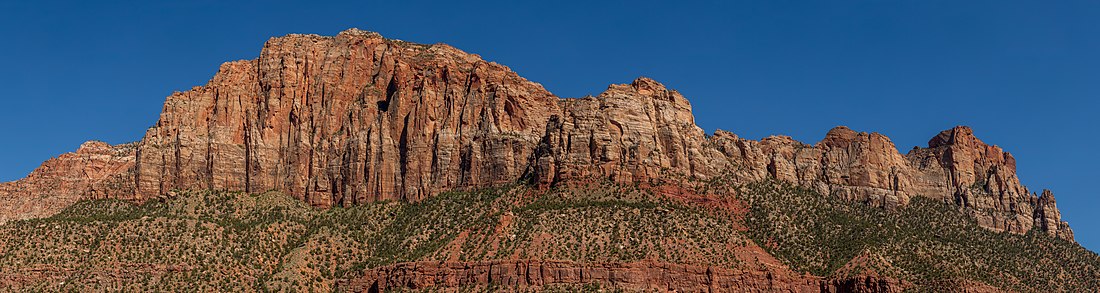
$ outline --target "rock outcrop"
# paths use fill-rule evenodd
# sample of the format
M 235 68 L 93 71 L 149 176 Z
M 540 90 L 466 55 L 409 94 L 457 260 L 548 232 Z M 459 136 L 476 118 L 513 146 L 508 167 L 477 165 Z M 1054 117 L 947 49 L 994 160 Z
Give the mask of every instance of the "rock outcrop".
M 1028 191 L 1016 176 L 1013 156 L 974 137 L 970 128 L 958 127 L 936 135 L 926 148 L 916 148 L 903 156 L 887 136 L 837 127 L 816 144 L 808 145 L 780 135 L 751 141 L 722 130 L 709 136 L 695 124 L 689 102 L 679 93 L 647 78 L 612 86 L 596 97 L 561 99 L 503 66 L 443 44 L 423 45 L 386 39 L 375 33 L 350 29 L 334 37 L 291 35 L 268 40 L 258 59 L 224 63 L 209 84 L 169 96 L 158 123 L 134 146 L 111 147 L 100 145 L 93 163 L 81 163 L 79 151 L 71 163 L 49 162 L 25 180 L 2 186 L 6 219 L 47 215 L 80 198 L 110 196 L 141 201 L 166 194 L 174 189 L 223 189 L 256 192 L 279 190 L 322 208 L 383 200 L 416 201 L 447 190 L 489 186 L 523 179 L 545 187 L 580 178 L 599 178 L 622 182 L 676 183 L 683 178 L 707 180 L 721 178 L 740 184 L 771 177 L 800 184 L 826 194 L 890 209 L 902 208 L 916 195 L 957 203 L 988 229 L 1021 233 L 1035 229 L 1070 240 L 1073 233 L 1061 219 L 1053 197 L 1047 190 L 1040 196 Z M 57 203 L 34 207 L 42 197 Z
M 899 154 L 890 139 L 878 133 L 858 133 L 844 126 L 831 129 L 823 140 L 815 145 L 807 145 L 785 136 L 775 136 L 756 141 L 742 139 L 726 132 L 719 132 L 710 140 L 728 159 L 718 159 L 732 162 L 725 170 L 736 169 L 737 181 L 759 180 L 770 176 L 779 180 L 794 182 L 821 192 L 854 201 L 868 202 L 877 206 L 896 208 L 907 204 L 912 193 L 911 183 L 912 169 L 903 156 Z
M 49 216 L 82 199 L 115 198 L 129 198 L 133 193 L 133 174 L 135 147 L 131 144 L 112 146 L 106 143 L 95 141 L 89 141 L 80 146 L 76 152 L 63 154 L 44 163 L 25 178 L 14 182 L 0 183 L 0 223 L 15 220 Z
M 775 136 L 756 141 L 741 139 L 730 133 L 720 131 L 707 142 L 715 146 L 726 157 L 711 161 L 711 166 L 728 166 L 727 170 L 737 169 L 735 179 L 742 182 L 769 176 L 815 189 L 821 193 L 891 209 L 902 207 L 914 196 L 925 196 L 954 203 L 963 208 L 978 221 L 979 225 L 998 231 L 1025 233 L 1034 228 L 1064 239 L 1073 240 L 1073 234 L 1067 223 L 1061 220 L 1052 193 L 1045 189 L 1041 195 L 1029 191 L 1017 178 L 1015 159 L 999 147 L 987 145 L 973 135 L 972 128 L 961 126 L 944 131 L 931 139 L 926 148 L 916 147 L 902 156 L 889 138 L 877 133 L 859 133 L 842 126 L 831 130 L 822 141 L 812 147 L 783 136 Z M 709 158 L 718 157 L 710 153 Z
M 494 285 L 513 291 L 522 291 L 558 288 L 576 288 L 587 285 L 592 285 L 607 289 L 631 292 L 902 292 L 907 286 L 890 278 L 867 277 L 839 280 L 826 280 L 816 277 L 796 274 L 781 268 L 763 268 L 752 270 L 735 270 L 716 267 L 650 262 L 585 264 L 567 261 L 519 260 L 501 260 L 477 262 L 422 262 L 402 263 L 367 271 L 364 276 L 341 282 L 337 291 L 358 292 L 380 292 L 428 289 L 445 292 L 456 292 L 472 289 L 485 289 Z
M 670 173 L 692 176 L 708 176 L 714 172 L 703 158 L 703 145 L 706 141 L 704 131 L 695 125 L 690 103 L 681 95 L 648 78 L 639 78 L 631 84 L 612 85 L 598 96 L 575 99 L 560 99 L 561 112 L 551 116 L 534 161 L 534 172 L 537 183 L 545 184 L 577 178 L 602 177 L 618 182 L 646 181 L 659 178 Z
M 208 85 L 169 96 L 158 124 L 149 130 L 138 148 L 137 195 L 146 196 L 180 188 L 207 188 L 251 191 L 282 190 L 318 206 L 348 205 L 379 200 L 418 200 L 441 191 L 470 186 L 483 186 L 514 181 L 523 173 L 551 114 L 559 112 L 557 99 L 539 85 L 521 78 L 506 67 L 444 45 L 429 46 L 384 39 L 376 34 L 351 29 L 333 37 L 295 35 L 269 40 L 258 59 L 225 63 Z
M 1050 234 L 1066 239 L 1074 239 L 1067 223 L 1061 220 L 1052 193 L 1045 189 L 1040 197 L 1021 184 L 1016 172 L 1015 157 L 998 147 L 987 145 L 973 135 L 972 128 L 960 126 L 942 132 L 930 140 L 927 148 L 915 148 L 906 155 L 911 165 L 918 169 L 915 187 L 921 195 L 953 201 L 978 220 L 981 226 L 1000 231 L 1025 232 L 1035 227 Z

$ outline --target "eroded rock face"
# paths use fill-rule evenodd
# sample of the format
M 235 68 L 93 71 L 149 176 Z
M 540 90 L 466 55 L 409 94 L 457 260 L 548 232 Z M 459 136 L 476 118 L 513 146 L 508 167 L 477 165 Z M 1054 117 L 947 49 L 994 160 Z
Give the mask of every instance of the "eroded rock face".
M 927 148 L 915 148 L 905 155 L 900 154 L 889 138 L 877 133 L 858 133 L 845 127 L 837 127 L 830 131 L 822 141 L 812 146 L 781 136 L 769 137 L 757 142 L 738 138 L 734 135 L 721 132 L 712 137 L 708 145 L 714 145 L 732 161 L 739 181 L 760 179 L 762 172 L 777 179 L 792 182 L 852 201 L 862 202 L 890 209 L 904 207 L 912 196 L 925 196 L 954 203 L 963 208 L 978 221 L 979 225 L 995 230 L 1016 233 L 1026 233 L 1034 228 L 1067 240 L 1073 240 L 1072 231 L 1067 223 L 1062 221 L 1051 193 L 1045 190 L 1042 196 L 1031 192 L 1022 184 L 1016 174 L 1015 158 L 998 147 L 988 145 L 976 138 L 970 128 L 961 126 L 940 133 L 931 139 Z
M 283 190 L 317 206 L 347 205 L 380 200 L 416 200 L 450 189 L 514 182 L 524 171 L 551 115 L 558 112 L 558 99 L 537 84 L 521 78 L 506 67 L 444 45 L 420 45 L 385 39 L 374 33 L 350 30 L 333 37 L 295 35 L 269 40 L 258 59 L 226 63 L 208 85 L 169 96 L 158 124 L 147 132 L 138 149 L 137 195 L 162 194 L 175 188 L 208 188 L 252 191 Z
M 661 178 L 665 174 L 672 173 L 693 176 L 705 176 L 714 172 L 706 169 L 706 160 L 701 160 L 705 134 L 694 122 L 690 104 L 682 95 L 648 78 L 640 78 L 629 84 L 612 85 L 597 97 L 560 100 L 562 112 L 551 116 L 535 159 L 535 175 L 539 184 L 546 184 L 578 178 L 603 177 L 618 182 L 644 181 Z
M 46 215 L 58 210 L 29 207 L 34 198 L 50 198 L 62 206 L 81 198 L 109 196 L 143 201 L 178 189 L 223 189 L 256 192 L 279 190 L 317 206 L 351 205 L 380 200 L 415 201 L 444 191 L 522 181 L 548 186 L 581 178 L 631 182 L 682 183 L 690 179 L 724 179 L 740 184 L 772 177 L 850 200 L 892 209 L 904 207 L 914 195 L 936 198 L 963 206 L 984 228 L 1021 233 L 1036 229 L 1070 240 L 1073 233 L 1061 218 L 1051 194 L 1035 195 L 1019 182 L 1012 155 L 978 140 L 969 128 L 958 127 L 936 135 L 926 148 L 917 148 L 902 156 L 887 136 L 838 127 L 813 146 L 780 135 L 753 141 L 722 130 L 708 137 L 694 122 L 690 104 L 681 94 L 647 78 L 611 86 L 597 97 L 561 99 L 505 67 L 446 45 L 422 45 L 385 39 L 377 34 L 352 29 L 333 37 L 294 35 L 268 40 L 258 60 L 227 62 L 207 85 L 168 97 L 159 120 L 134 147 L 99 146 L 94 149 L 119 149 L 109 155 L 49 162 L 26 179 L 2 186 L 8 219 Z
M 106 143 L 95 141 L 90 141 L 81 145 L 76 152 L 63 154 L 44 163 L 25 178 L 17 181 L 0 183 L 0 223 L 15 220 L 50 216 L 81 199 L 116 198 L 130 198 L 133 193 L 133 174 L 135 147 L 131 144 L 112 146 Z
M 866 202 L 878 206 L 894 208 L 907 204 L 912 192 L 911 184 L 912 170 L 904 158 L 897 151 L 890 139 L 878 133 L 858 133 L 846 127 L 837 127 L 830 131 L 823 140 L 815 145 L 807 145 L 785 136 L 776 136 L 765 138 L 758 142 L 720 135 L 714 136 L 719 145 L 724 145 L 725 153 L 732 153 L 735 165 L 742 166 L 738 171 L 745 174 L 736 177 L 758 180 L 768 176 L 812 188 L 824 194 L 829 194 L 854 201 Z
M 602 288 L 632 292 L 899 292 L 905 289 L 895 280 L 870 277 L 848 280 L 826 281 L 817 277 L 795 274 L 782 269 L 763 268 L 750 270 L 737 270 L 714 267 L 650 262 L 585 264 L 566 261 L 514 260 L 476 262 L 425 262 L 403 263 L 367 271 L 364 276 L 343 282 L 337 291 L 358 292 L 378 292 L 431 289 L 446 292 L 458 292 L 464 289 L 498 286 L 508 291 L 523 291 L 545 289 L 566 286 L 598 285 Z
M 1028 231 L 1034 227 L 1065 239 L 1074 239 L 1067 223 L 1061 220 L 1051 192 L 1045 189 L 1040 197 L 1021 184 L 1016 172 L 1016 163 L 1014 157 L 997 146 L 989 146 L 977 138 L 969 127 L 960 126 L 942 132 L 930 140 L 927 148 L 915 148 L 906 155 L 911 165 L 918 169 L 915 187 L 922 195 L 951 201 L 963 207 L 975 218 L 981 226 L 996 230 L 1020 233 Z

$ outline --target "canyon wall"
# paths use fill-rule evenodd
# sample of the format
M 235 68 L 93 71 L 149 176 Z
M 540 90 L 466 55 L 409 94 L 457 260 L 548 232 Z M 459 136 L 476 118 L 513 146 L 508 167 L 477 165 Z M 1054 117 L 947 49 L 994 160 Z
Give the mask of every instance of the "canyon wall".
M 375 33 L 351 29 L 333 37 L 294 35 L 269 39 L 257 59 L 224 63 L 208 84 L 168 96 L 159 120 L 137 144 L 112 147 L 99 143 L 49 161 L 25 179 L 0 185 L 4 220 L 46 216 L 81 198 L 113 197 L 141 201 L 157 198 L 177 189 L 223 189 L 256 192 L 278 190 L 320 207 L 343 206 L 382 200 L 416 201 L 446 190 L 482 187 L 523 180 L 543 187 L 581 178 L 599 178 L 622 182 L 670 182 L 672 178 L 721 179 L 741 183 L 772 178 L 796 183 L 829 195 L 890 209 L 903 208 L 913 196 L 931 197 L 962 206 L 984 227 L 1021 234 L 1035 229 L 1072 241 L 1070 226 L 1062 220 L 1049 190 L 1039 196 L 1020 184 L 1013 156 L 976 138 L 970 128 L 958 127 L 936 134 L 925 147 L 901 154 L 887 136 L 837 127 L 813 146 L 780 135 L 752 141 L 723 130 L 709 135 L 695 125 L 690 103 L 679 93 L 647 78 L 612 86 L 596 97 L 560 98 L 503 66 L 443 44 L 424 45 L 386 39 Z

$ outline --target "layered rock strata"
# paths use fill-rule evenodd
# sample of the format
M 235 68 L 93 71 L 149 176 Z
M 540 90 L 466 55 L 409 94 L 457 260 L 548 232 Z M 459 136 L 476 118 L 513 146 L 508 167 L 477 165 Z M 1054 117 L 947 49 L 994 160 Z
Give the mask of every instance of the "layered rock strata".
M 291 194 L 315 206 L 342 206 L 382 200 L 416 201 L 446 190 L 488 186 L 521 180 L 547 186 L 579 178 L 604 178 L 620 182 L 667 182 L 672 178 L 723 179 L 741 183 L 771 178 L 798 183 L 826 194 L 891 209 L 903 208 L 913 196 L 931 197 L 958 204 L 989 229 L 1021 233 L 1036 229 L 1068 240 L 1073 237 L 1048 190 L 1037 196 L 1020 183 L 1012 156 L 975 138 L 970 128 L 958 127 L 934 136 L 927 146 L 902 155 L 888 137 L 875 133 L 860 133 L 841 126 L 832 130 L 818 144 L 808 145 L 780 135 L 751 141 L 722 130 L 710 136 L 695 124 L 690 103 L 679 93 L 647 78 L 612 86 L 596 97 L 561 99 L 503 66 L 443 44 L 424 45 L 386 39 L 375 33 L 351 29 L 333 37 L 293 35 L 268 40 L 258 59 L 225 63 L 207 85 L 168 96 L 159 120 L 135 146 L 123 146 L 107 168 L 94 164 L 47 164 L 49 171 L 0 187 L 7 219 L 47 215 L 79 198 L 109 196 L 141 201 L 161 196 L 175 189 L 223 189 L 256 192 L 276 190 Z M 60 197 L 56 204 L 27 199 Z
M 403 290 L 433 290 L 445 292 L 457 292 L 474 288 L 484 289 L 491 286 L 498 286 L 513 291 L 522 291 L 558 288 L 575 288 L 586 285 L 631 292 L 901 292 L 908 287 L 890 278 L 863 277 L 841 280 L 824 280 L 817 277 L 794 274 L 783 269 L 762 268 L 757 270 L 737 270 L 714 267 L 650 262 L 586 264 L 567 261 L 512 260 L 477 262 L 424 262 L 402 263 L 367 271 L 364 276 L 341 282 L 338 291 L 357 292 L 383 292 Z
M 112 146 L 106 143 L 95 141 L 90 141 L 81 145 L 76 152 L 63 154 L 44 163 L 25 178 L 17 181 L 0 183 L 0 223 L 14 220 L 49 216 L 82 199 L 115 198 L 129 198 L 133 195 L 134 185 L 132 169 L 135 165 L 135 145 L 131 144 Z

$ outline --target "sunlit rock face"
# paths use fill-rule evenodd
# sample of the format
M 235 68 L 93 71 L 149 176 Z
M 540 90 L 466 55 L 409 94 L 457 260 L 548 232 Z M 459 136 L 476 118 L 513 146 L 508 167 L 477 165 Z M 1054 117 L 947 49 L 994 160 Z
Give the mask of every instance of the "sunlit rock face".
M 1016 172 L 1016 163 L 1014 157 L 997 146 L 988 145 L 976 138 L 969 127 L 961 126 L 941 132 L 930 140 L 927 148 L 916 148 L 906 155 L 912 165 L 918 169 L 917 188 L 923 195 L 952 201 L 965 208 L 982 226 L 996 230 L 1020 233 L 1027 232 L 1034 227 L 1059 237 L 1072 240 L 1073 235 L 1067 223 L 1061 220 L 1052 193 L 1045 189 L 1040 197 L 1021 184 Z
M 133 169 L 135 165 L 135 144 L 113 145 L 96 141 L 90 141 L 81 145 L 76 152 L 63 154 L 45 162 L 25 178 L 17 181 L 0 183 L 0 223 L 16 220 L 49 216 L 82 199 L 114 198 L 131 198 L 134 193 Z
M 135 145 L 113 146 L 97 143 L 50 161 L 22 181 L 0 184 L 0 196 L 4 201 L 1 220 L 49 215 L 82 198 L 112 197 L 142 201 L 165 195 L 176 189 L 218 189 L 254 192 L 278 190 L 320 207 L 345 206 L 383 200 L 416 201 L 449 190 L 490 186 L 520 181 L 546 187 L 576 179 L 682 184 L 688 178 L 702 180 L 721 178 L 736 184 L 772 178 L 792 182 L 835 197 L 890 209 L 904 208 L 912 197 L 925 196 L 958 204 L 986 228 L 1021 233 L 1036 229 L 1070 240 L 1073 233 L 1061 218 L 1049 191 L 1037 196 L 1020 183 L 1012 155 L 978 140 L 967 126 L 949 129 L 933 137 L 926 148 L 916 148 L 903 156 L 887 136 L 837 127 L 813 146 L 780 135 L 751 141 L 722 130 L 709 136 L 695 124 L 690 103 L 681 94 L 647 77 L 611 86 L 597 97 L 560 98 L 503 66 L 443 44 L 424 45 L 386 39 L 377 34 L 351 29 L 335 36 L 291 35 L 268 40 L 257 59 L 225 63 L 206 85 L 168 96 L 158 122 Z

